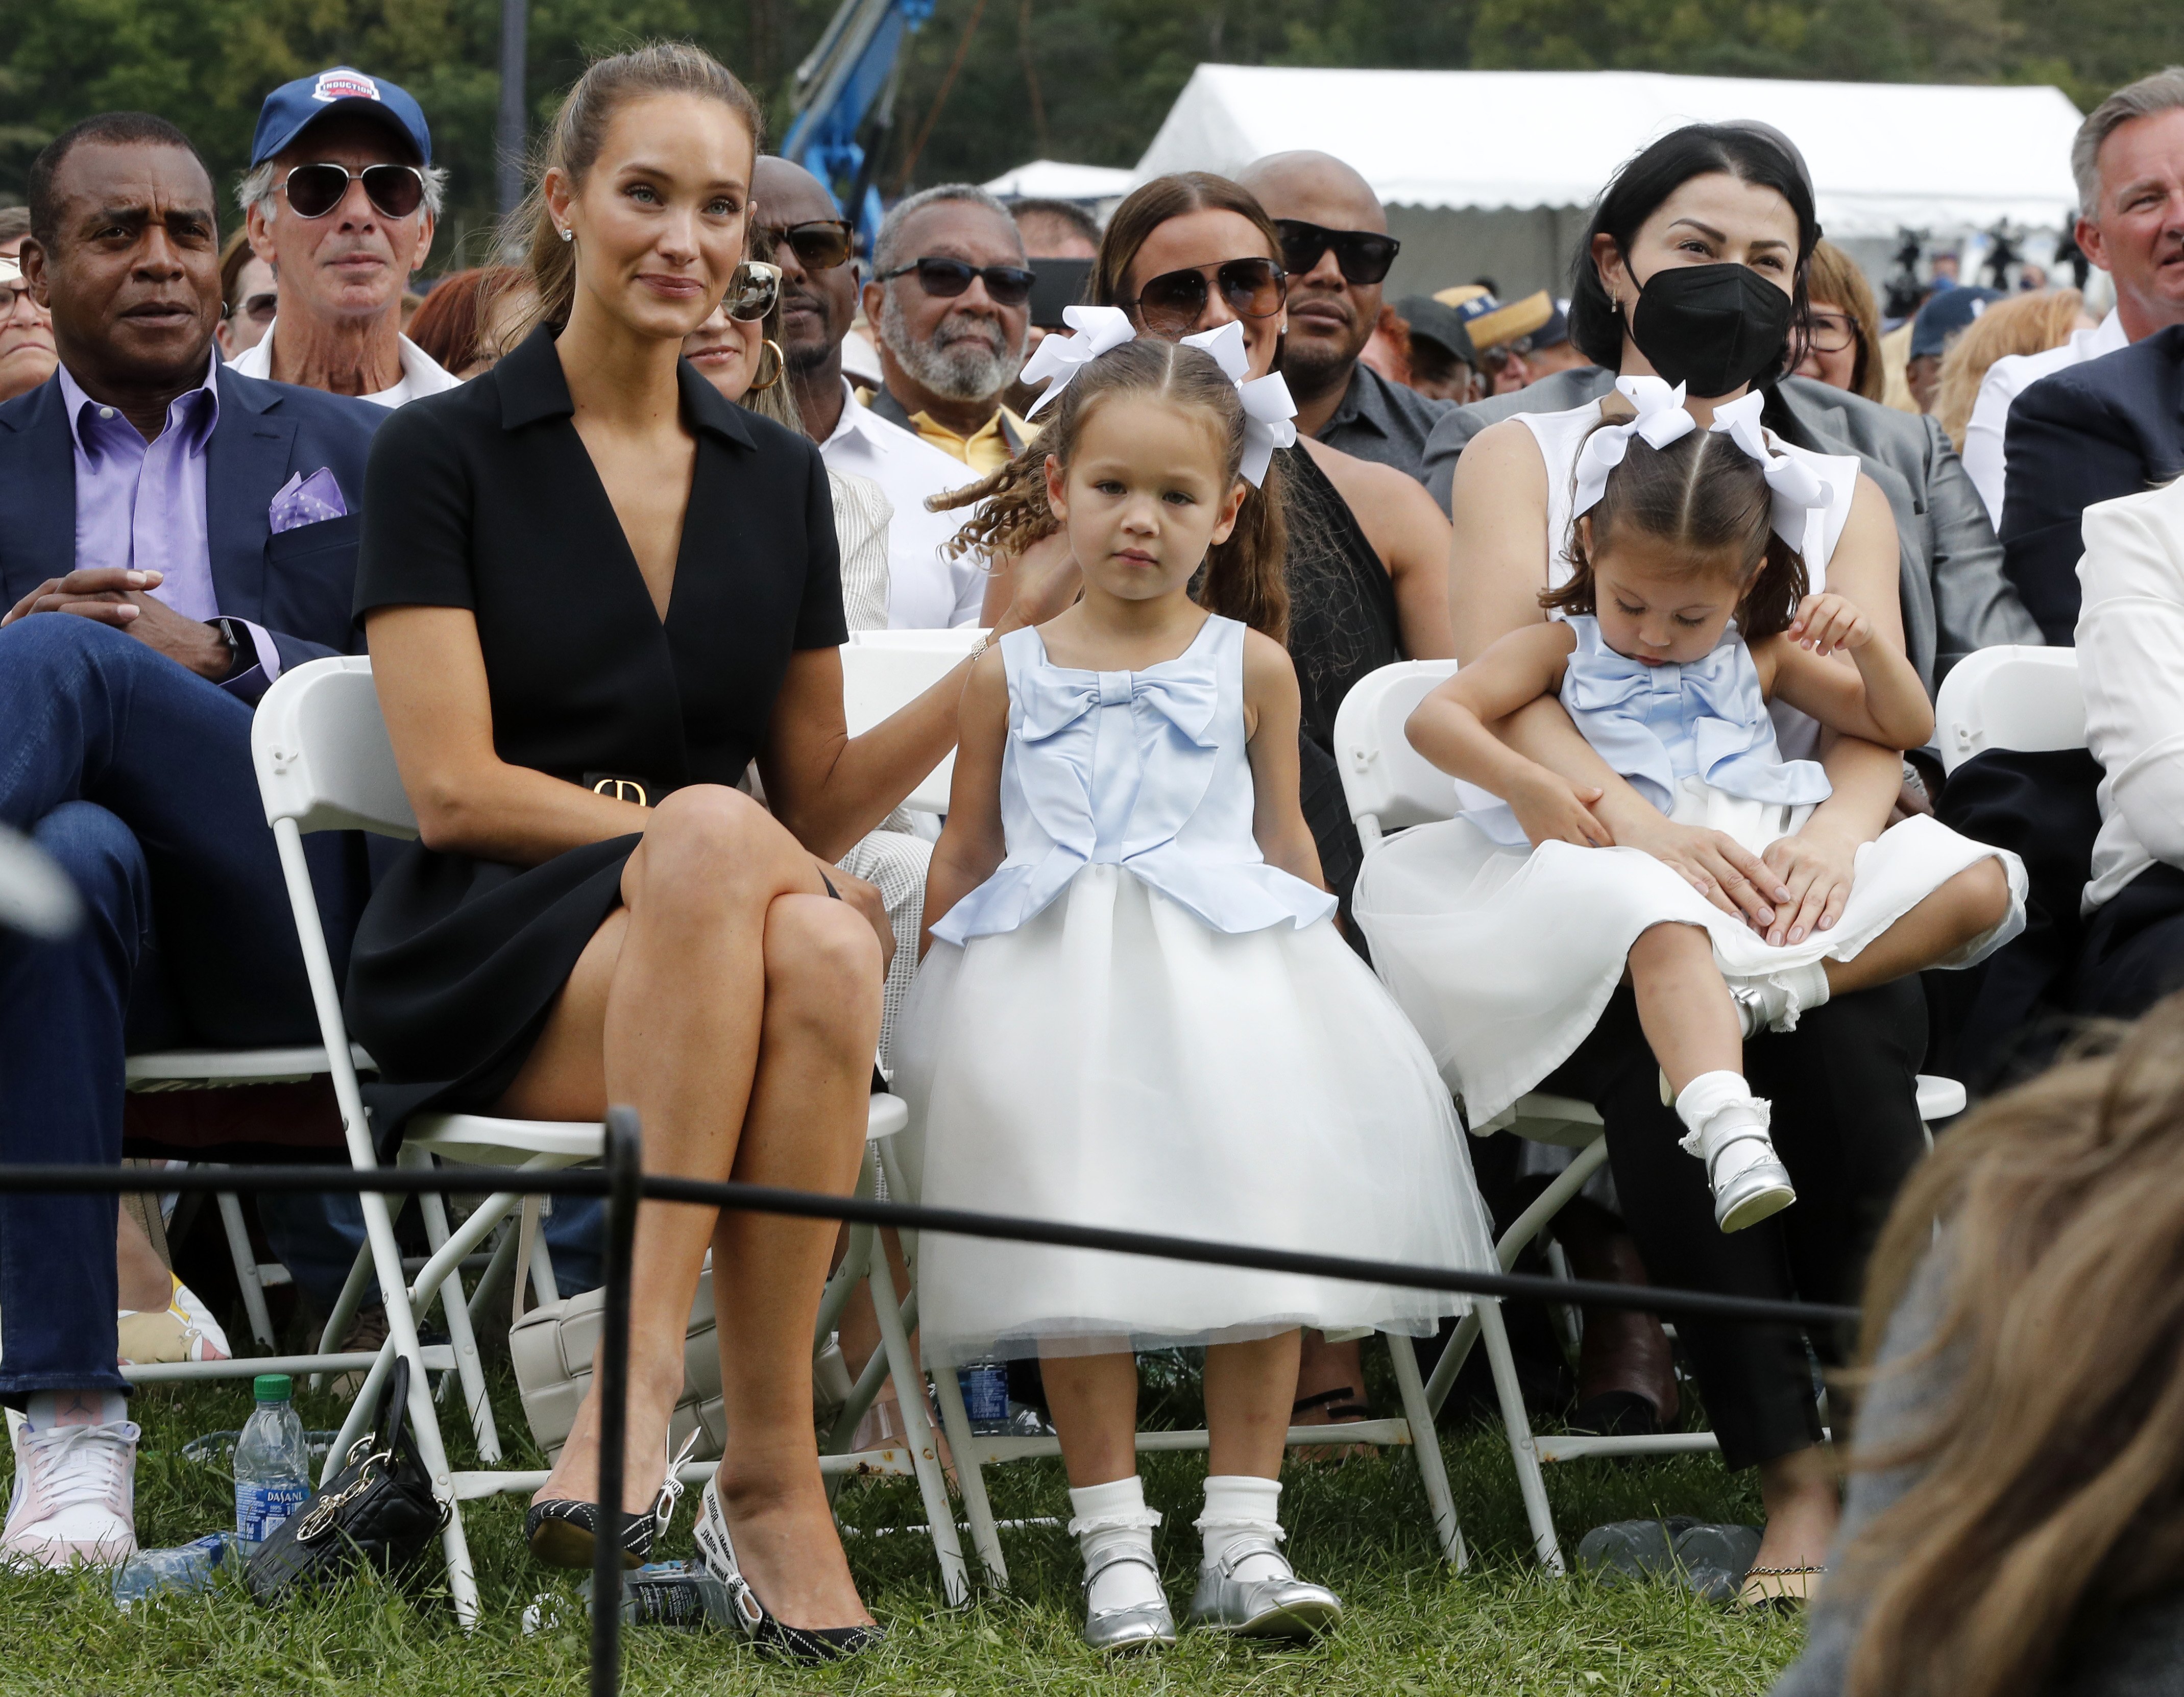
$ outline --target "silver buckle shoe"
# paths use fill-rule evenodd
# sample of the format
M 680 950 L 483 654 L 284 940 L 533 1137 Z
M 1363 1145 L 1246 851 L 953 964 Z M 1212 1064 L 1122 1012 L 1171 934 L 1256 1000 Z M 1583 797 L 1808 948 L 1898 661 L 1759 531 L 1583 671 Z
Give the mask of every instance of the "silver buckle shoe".
M 1188 1619 L 1193 1628 L 1227 1633 L 1238 1637 L 1304 1640 L 1333 1628 L 1340 1620 L 1344 1608 L 1338 1596 L 1327 1588 L 1300 1579 L 1294 1575 L 1250 1581 L 1235 1577 L 1235 1567 L 1253 1555 L 1269 1555 L 1289 1565 L 1273 1538 L 1255 1537 L 1236 1540 L 1219 1561 L 1202 1566 Z
M 1754 1128 L 1727 1139 L 1713 1151 L 1713 1160 L 1709 1163 L 1709 1181 L 1722 1154 L 1738 1142 L 1757 1141 L 1767 1146 L 1769 1155 L 1749 1164 L 1733 1178 L 1714 1188 L 1714 1211 L 1719 1228 L 1725 1234 L 1747 1228 L 1791 1206 L 1797 1197 L 1788 1171 L 1773 1152 L 1771 1142 L 1763 1131 Z
M 1158 1568 L 1143 1553 L 1125 1548 L 1109 1550 L 1088 1567 L 1084 1582 L 1089 1603 L 1083 1635 L 1089 1646 L 1106 1655 L 1173 1647 L 1178 1635 L 1173 1615 L 1164 1594 L 1155 1601 L 1095 1611 L 1089 1605 L 1092 1583 L 1108 1568 L 1128 1562 L 1151 1570 L 1158 1583 Z

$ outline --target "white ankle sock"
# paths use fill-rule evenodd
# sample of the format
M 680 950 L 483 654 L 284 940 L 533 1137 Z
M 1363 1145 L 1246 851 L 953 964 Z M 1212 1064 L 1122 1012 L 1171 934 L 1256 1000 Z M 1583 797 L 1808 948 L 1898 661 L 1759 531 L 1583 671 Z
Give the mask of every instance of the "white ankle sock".
M 25 1412 L 27 1428 L 41 1433 L 58 1426 L 120 1423 L 127 1421 L 128 1399 L 125 1394 L 109 1389 L 34 1393 L 28 1398 Z
M 1278 1480 L 1254 1476 L 1208 1476 L 1205 1483 L 1205 1510 L 1195 1524 L 1203 1539 L 1203 1563 L 1209 1566 L 1224 1558 L 1233 1544 L 1247 1539 L 1267 1538 L 1279 1544 L 1285 1535 L 1278 1522 L 1279 1501 L 1282 1488 Z M 1261 1553 L 1246 1557 L 1235 1570 L 1236 1577 L 1249 1581 L 1292 1577 L 1289 1563 L 1279 1555 Z
M 1707 1164 L 1710 1184 L 1718 1192 L 1756 1161 L 1775 1159 L 1771 1141 L 1765 1137 L 1769 1122 L 1769 1104 L 1752 1095 L 1743 1075 L 1724 1070 L 1702 1074 L 1689 1082 L 1676 1100 L 1676 1112 L 1689 1131 L 1679 1146 Z M 1734 1135 L 1747 1128 L 1756 1128 L 1761 1134 L 1758 1140 Z
M 1144 1555 L 1146 1562 L 1121 1561 L 1106 1567 L 1092 1580 L 1088 1594 L 1088 1612 L 1094 1614 L 1163 1600 L 1164 1594 L 1152 1561 L 1151 1531 L 1162 1517 L 1145 1506 L 1141 1480 L 1134 1475 L 1123 1480 L 1069 1491 L 1072 1516 L 1067 1529 L 1077 1540 L 1089 1572 L 1100 1558 L 1122 1550 Z

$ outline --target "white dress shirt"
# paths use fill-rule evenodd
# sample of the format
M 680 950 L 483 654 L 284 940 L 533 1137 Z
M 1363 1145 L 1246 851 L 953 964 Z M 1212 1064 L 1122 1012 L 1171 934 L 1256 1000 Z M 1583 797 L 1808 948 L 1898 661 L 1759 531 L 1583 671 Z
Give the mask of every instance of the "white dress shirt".
M 870 478 L 884 492 L 894 511 L 887 530 L 889 575 L 889 626 L 895 629 L 942 628 L 978 623 L 988 578 L 982 555 L 974 550 L 951 559 L 944 548 L 969 515 L 965 511 L 932 512 L 925 505 L 926 498 L 976 481 L 978 474 L 946 453 L 866 409 L 844 379 L 843 414 L 833 432 L 821 446 L 822 457 L 832 470 Z
M 448 372 L 407 337 L 399 337 L 398 348 L 402 375 L 396 386 L 359 398 L 390 409 L 398 408 L 409 401 L 460 387 L 461 380 Z M 276 318 L 268 327 L 259 342 L 231 361 L 230 368 L 240 376 L 273 381 L 272 353 L 278 321 Z
M 2184 868 L 2184 479 L 2161 488 L 2089 505 L 2082 515 L 2085 552 L 2078 568 L 2083 600 L 2075 636 L 2081 681 L 2085 697 L 2088 747 L 2105 771 L 2098 794 L 2102 821 L 2081 906 L 2090 914 L 2156 860 Z
M 2063 346 L 2031 354 L 2006 356 L 1996 360 L 1983 378 L 1966 430 L 1960 458 L 1986 508 L 1991 522 L 1999 531 L 2006 482 L 2004 437 L 2009 409 L 2016 397 L 2032 383 L 2080 363 L 2115 352 L 2130 344 L 2116 312 L 2112 310 L 2097 328 L 2076 331 Z

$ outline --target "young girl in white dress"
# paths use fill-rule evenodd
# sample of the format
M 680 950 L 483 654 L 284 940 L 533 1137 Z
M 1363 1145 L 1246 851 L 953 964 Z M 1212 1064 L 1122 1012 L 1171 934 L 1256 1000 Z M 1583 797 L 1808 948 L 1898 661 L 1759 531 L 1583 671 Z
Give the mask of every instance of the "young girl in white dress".
M 1585 793 L 1502 743 L 1489 727 L 1542 695 L 1556 694 L 1606 763 L 1676 821 L 1724 832 L 1755 854 L 1795 830 L 1830 787 L 1817 762 L 1782 758 L 1769 699 L 1827 729 L 1903 750 L 1930 736 L 1933 714 L 1916 672 L 1843 597 L 1808 593 L 1800 543 L 1834 490 L 1808 464 L 1774 453 L 1758 427 L 1758 395 L 1720 408 L 1703 431 L 1665 383 L 1644 376 L 1618 383 L 1637 410 L 1627 424 L 1596 424 L 1575 456 L 1568 578 L 1540 598 L 1557 618 L 1507 634 L 1424 700 L 1407 726 L 1412 744 L 1437 765 L 1502 801 L 1398 837 L 1369 861 L 1357 902 L 1378 963 L 1479 1126 L 1542 1080 L 1582 1043 L 1628 970 L 1643 1028 L 1688 1134 L 1681 1146 L 1706 1162 L 1721 1230 L 1748 1227 L 1796 1199 L 1769 1136 L 1769 1104 L 1752 1096 L 1743 1077 L 1742 1041 L 1763 1028 L 1791 1029 L 1802 1009 L 1929 967 L 1969 965 L 2022 929 L 2023 869 L 2013 855 L 1965 839 L 1926 815 L 1904 819 L 1859 851 L 1852 892 L 1838 921 L 1777 946 L 1644 852 L 1613 848 Z
M 1086 357 L 1097 323 L 1073 342 L 1067 392 L 1039 442 L 967 497 L 988 501 L 968 534 L 1005 553 L 1065 526 L 1084 580 L 1083 600 L 1050 623 L 1011 633 L 978 662 L 967 687 L 950 810 L 928 877 L 929 947 L 896 1049 L 923 1202 L 1199 1238 L 1490 1270 L 1492 1244 L 1446 1088 L 1401 1013 L 1339 936 L 1298 798 L 1299 687 L 1283 646 L 1282 510 L 1268 456 L 1290 411 L 1285 392 L 1238 384 L 1206 350 L 1147 338 Z M 1202 1343 L 1211 1452 L 1192 1625 L 1251 1636 L 1303 1637 L 1340 1617 L 1335 1595 L 1296 1577 L 1281 1550 L 1279 1480 L 1303 1327 L 1427 1333 L 1466 1304 L 1453 1294 L 928 1233 L 918 1276 L 924 1353 L 938 1371 L 991 1351 L 1039 1356 L 1071 1487 L 1072 1527 L 1086 1562 L 1087 1640 L 1109 1650 L 1173 1642 L 1135 1461 L 1136 1349 Z

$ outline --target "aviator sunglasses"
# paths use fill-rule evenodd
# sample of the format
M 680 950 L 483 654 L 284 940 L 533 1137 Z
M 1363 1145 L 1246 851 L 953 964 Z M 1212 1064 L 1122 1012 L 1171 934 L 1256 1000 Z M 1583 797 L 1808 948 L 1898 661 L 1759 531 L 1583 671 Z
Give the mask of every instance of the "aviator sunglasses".
M 1248 258 L 1199 268 L 1181 270 L 1158 275 L 1144 283 L 1135 301 L 1123 303 L 1126 309 L 1134 309 L 1145 330 L 1162 337 L 1178 337 L 1188 331 L 1204 316 L 1213 287 L 1239 317 L 1261 319 L 1277 315 L 1285 304 L 1288 279 L 1283 268 L 1269 259 Z
M 746 260 L 739 264 L 721 303 L 730 319 L 740 322 L 761 321 L 771 313 L 777 299 L 783 272 L 779 267 L 764 261 Z
M 324 162 L 296 166 L 283 178 L 283 188 L 291 208 L 300 218 L 315 219 L 326 215 L 342 203 L 351 180 L 361 180 L 370 203 L 383 217 L 402 219 L 417 211 L 426 194 L 423 173 L 410 166 L 377 163 L 354 173 L 337 163 Z
M 794 254 L 800 266 L 807 273 L 837 268 L 848 261 L 852 253 L 853 227 L 844 220 L 815 220 L 787 225 L 753 225 L 750 241 L 755 252 L 772 254 L 785 242 Z
M 1300 220 L 1279 219 L 1273 220 L 1281 244 L 1284 265 L 1292 275 L 1304 275 L 1314 269 L 1329 248 L 1333 248 L 1341 276 L 1351 285 L 1361 287 L 1378 284 L 1384 280 L 1401 247 L 1396 238 L 1374 232 L 1330 229 Z
M 1034 274 L 1028 268 L 1014 266 L 976 267 L 964 261 L 931 255 L 879 275 L 879 281 L 889 281 L 915 272 L 922 291 L 930 297 L 951 299 L 965 293 L 974 279 L 983 281 L 989 298 L 997 306 L 1017 307 L 1028 301 Z

